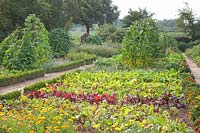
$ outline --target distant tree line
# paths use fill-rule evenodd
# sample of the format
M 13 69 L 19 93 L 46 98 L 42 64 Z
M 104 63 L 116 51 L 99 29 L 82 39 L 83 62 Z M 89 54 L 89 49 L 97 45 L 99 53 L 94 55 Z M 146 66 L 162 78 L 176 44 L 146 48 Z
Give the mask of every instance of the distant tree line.
M 22 27 L 25 19 L 29 14 L 36 14 L 37 18 L 38 16 L 44 24 L 47 29 L 50 30 L 55 28 L 62 27 L 68 28 L 69 24 L 72 23 L 79 23 L 85 25 L 89 34 L 90 28 L 94 23 L 98 24 L 111 23 L 117 19 L 119 15 L 118 7 L 112 4 L 112 0 L 0 0 L 0 40 L 9 34 L 15 29 L 18 27 Z

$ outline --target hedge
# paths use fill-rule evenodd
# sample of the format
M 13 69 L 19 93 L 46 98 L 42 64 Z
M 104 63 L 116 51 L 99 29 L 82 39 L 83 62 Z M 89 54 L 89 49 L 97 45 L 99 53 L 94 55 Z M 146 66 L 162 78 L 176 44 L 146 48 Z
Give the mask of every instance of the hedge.
M 27 71 L 19 73 L 6 76 L 4 76 L 0 77 L 0 87 L 6 86 L 14 84 L 28 80 L 34 79 L 39 77 L 43 77 L 45 73 L 44 70 L 40 69 L 37 70 Z
M 35 75 L 39 76 L 39 74 L 49 73 L 62 71 L 67 70 L 78 67 L 83 65 L 87 65 L 92 63 L 96 58 L 96 56 L 94 56 L 89 58 L 76 61 L 73 61 L 60 66 L 53 67 L 47 71 L 44 72 L 44 70 L 36 70 L 29 72 L 24 72 L 24 74 L 22 74 L 22 73 L 16 76 L 15 75 L 13 76 L 5 77 L 0 79 L 0 86 L 3 85 L 5 86 L 6 85 L 14 84 L 14 82 L 16 83 L 21 81 L 33 79 Z M 33 91 L 33 90 L 37 90 L 46 86 L 46 84 L 54 83 L 58 81 L 63 79 L 64 77 L 64 75 L 60 76 L 60 77 L 50 80 L 38 82 L 30 86 L 24 88 L 24 92 Z M 4 100 L 17 99 L 21 94 L 21 90 L 17 91 L 16 91 L 6 94 L 0 95 L 0 100 L 6 99 Z M 33 73 L 34 72 L 36 73 Z M 20 79 L 17 79 L 18 78 Z M 6 81 L 7 80 L 9 81 Z
M 72 61 L 65 64 L 59 66 L 55 66 L 49 69 L 45 70 L 45 73 L 48 73 L 59 72 L 67 70 L 78 67 L 83 65 L 87 65 L 92 63 L 96 58 L 96 56 L 93 56 L 86 59 L 83 59 L 75 61 Z
M 16 99 L 21 95 L 21 91 L 17 90 L 19 91 L 14 91 L 6 94 L 0 95 L 0 100 L 7 100 Z

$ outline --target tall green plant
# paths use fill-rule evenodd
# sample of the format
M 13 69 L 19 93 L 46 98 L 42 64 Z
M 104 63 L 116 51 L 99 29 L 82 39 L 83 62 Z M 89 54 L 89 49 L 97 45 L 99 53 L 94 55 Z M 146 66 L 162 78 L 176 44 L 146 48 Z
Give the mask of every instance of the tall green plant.
M 52 30 L 49 36 L 50 43 L 53 53 L 54 56 L 57 57 L 64 57 L 64 56 L 68 51 L 72 42 L 71 43 L 71 39 L 68 32 L 64 29 L 58 28 L 53 30 Z
M 132 26 L 129 27 L 125 37 L 123 41 L 123 50 L 122 48 L 123 61 L 125 64 L 136 67 L 144 67 L 151 66 L 154 60 L 154 59 L 158 58 L 159 53 L 161 52 L 160 49 L 159 42 L 158 44 L 159 39 L 159 35 L 157 26 L 156 22 L 152 19 L 147 19 L 143 20 L 134 22 Z
M 2 65 L 4 56 L 5 56 L 7 50 L 14 44 L 18 43 L 18 41 L 21 37 L 21 34 L 19 29 L 17 29 L 11 33 L 10 36 L 9 36 L 3 40 L 0 44 L 0 65 Z
M 11 46 L 6 50 L 5 55 L 3 58 L 3 66 L 11 70 L 15 69 L 16 70 L 23 70 L 32 69 L 41 66 L 51 58 L 51 48 L 48 41 L 48 32 L 44 26 L 42 22 L 41 24 L 39 17 L 38 19 L 33 13 L 26 18 L 24 26 L 26 27 L 21 30 L 22 37 L 15 41 L 17 42 L 16 44 L 14 40 L 10 42 Z

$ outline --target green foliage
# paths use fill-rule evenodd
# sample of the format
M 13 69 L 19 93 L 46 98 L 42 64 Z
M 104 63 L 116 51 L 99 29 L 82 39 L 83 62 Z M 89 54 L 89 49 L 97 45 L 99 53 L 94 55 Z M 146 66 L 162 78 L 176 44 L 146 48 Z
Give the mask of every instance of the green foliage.
M 122 28 L 121 28 L 119 29 L 118 29 L 113 33 L 108 36 L 107 39 L 112 41 L 113 42 L 117 42 L 122 43 L 122 41 L 126 34 L 126 30 Z
M 106 57 L 113 57 L 111 56 L 116 55 L 120 53 L 119 49 L 117 48 L 112 47 L 105 45 L 82 45 L 76 49 L 75 48 L 75 52 L 85 52 L 91 54 L 96 54 L 97 56 Z
M 86 43 L 100 45 L 102 45 L 102 42 L 101 37 L 96 34 L 95 35 L 91 35 L 87 38 Z
M 166 29 L 168 31 L 176 31 L 177 29 L 176 19 L 166 19 L 162 20 L 159 20 L 158 22 L 161 27 L 161 30 Z
M 179 42 L 178 44 L 178 48 L 183 52 L 187 51 L 185 50 L 190 48 L 191 50 L 191 48 L 200 44 L 200 40 L 194 40 L 196 41 L 184 42 Z
M 10 39 L 10 41 L 8 41 L 8 45 L 9 43 L 11 44 L 9 48 L 5 50 L 5 55 L 3 58 L 3 66 L 8 69 L 11 70 L 28 70 L 33 69 L 39 67 L 48 61 L 51 57 L 51 47 L 49 46 L 48 37 L 48 32 L 38 18 L 34 15 L 29 15 L 25 21 L 25 28 L 24 28 L 20 30 L 20 34 L 22 34 L 21 38 L 17 36 L 15 39 Z M 7 42 L 5 39 L 5 43 Z M 7 37 L 10 38 L 12 37 Z
M 12 49 L 15 51 L 16 51 L 20 38 L 21 40 L 20 30 L 17 29 L 14 31 L 6 38 L 0 43 L 0 65 L 2 65 L 4 56 L 5 56 L 6 52 L 11 46 L 15 45 L 16 47 Z M 13 55 L 8 55 L 11 56 Z M 10 58 L 9 56 L 8 58 Z
M 74 0 L 68 2 L 68 5 L 72 5 L 74 6 L 70 8 L 73 13 L 73 20 L 77 23 L 81 23 L 86 26 L 87 31 L 88 35 L 90 31 L 90 27 L 92 27 L 92 25 L 97 23 L 102 25 L 103 24 L 106 22 L 107 23 L 111 23 L 115 21 L 118 18 L 119 14 L 118 7 L 113 5 L 112 2 L 112 0 Z
M 101 38 L 103 41 L 109 40 L 108 39 L 110 35 L 117 31 L 117 29 L 114 25 L 110 24 L 105 24 L 101 26 L 100 27 L 98 33 L 98 34 Z
M 185 53 L 187 53 L 185 54 L 189 57 L 194 61 L 200 66 L 200 43 L 199 45 L 192 47 L 194 48 L 188 49 L 187 49 Z
M 51 31 L 49 36 L 49 40 L 53 53 L 54 57 L 64 57 L 64 56 L 68 51 L 71 45 L 71 39 L 68 32 L 66 30 L 59 28 L 57 29 L 55 29 Z
M 99 71 L 100 69 L 100 71 L 105 70 L 110 72 L 122 70 L 126 70 L 122 63 L 122 55 L 116 55 L 110 58 L 100 58 L 96 60 L 95 65 L 95 71 Z
M 123 39 L 123 38 L 125 35 L 126 30 L 122 28 L 118 28 L 111 24 L 105 24 L 101 26 L 100 27 L 98 31 L 98 34 L 101 38 L 103 41 L 109 41 L 111 40 L 113 42 L 119 42 L 121 43 Z
M 153 13 L 149 13 L 146 9 L 140 9 L 139 7 L 139 11 L 134 11 L 130 9 L 128 13 L 129 13 L 129 15 L 125 16 L 122 21 L 124 25 L 124 27 L 130 27 L 131 26 L 133 22 L 145 19 L 150 18 L 154 15 Z
M 44 76 L 44 70 L 38 69 L 37 70 L 23 71 L 25 72 L 19 71 L 14 73 L 4 74 L 2 75 L 1 73 L 0 78 L 0 86 L 6 86 L 15 84 L 21 82 L 28 80 L 34 79 L 40 77 Z
M 160 44 L 158 43 L 159 39 L 158 29 L 156 24 L 154 20 L 150 19 L 146 19 L 141 21 L 137 21 L 130 27 L 129 27 L 125 37 L 123 41 L 123 51 L 122 49 L 123 62 L 128 65 L 134 67 L 147 67 L 151 65 L 157 59 L 158 59 L 161 54 L 165 54 L 162 49 L 162 44 Z
M 91 55 L 90 57 L 83 59 L 73 61 L 57 66 L 50 67 L 50 68 L 45 70 L 46 73 L 51 73 L 64 71 L 74 68 L 79 67 L 85 65 L 92 64 L 93 62 L 96 58 L 96 57 L 95 55 Z
M 17 99 L 21 94 L 21 92 L 19 91 L 15 91 L 13 92 L 9 92 L 11 93 L 1 95 L 0 93 L 0 100 L 8 100 Z
M 195 18 L 195 14 L 192 9 L 192 8 L 189 7 L 188 3 L 185 3 L 185 6 L 181 9 L 179 9 L 179 18 L 177 20 L 177 24 L 180 29 L 189 35 L 192 39 L 193 40 L 197 39 L 198 37 L 199 39 L 200 34 L 199 36 L 200 25 L 200 21 Z
M 92 55 L 85 52 L 72 52 L 68 53 L 66 56 L 65 54 L 65 58 L 73 61 L 73 60 L 77 60 L 84 59 L 88 58 L 92 56 L 96 56 L 94 54 Z

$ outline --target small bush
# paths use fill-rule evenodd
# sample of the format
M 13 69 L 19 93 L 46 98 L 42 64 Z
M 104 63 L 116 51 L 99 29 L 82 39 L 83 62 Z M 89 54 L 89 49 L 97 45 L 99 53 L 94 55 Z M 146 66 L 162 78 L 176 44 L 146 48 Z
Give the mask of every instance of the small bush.
M 114 33 L 110 34 L 110 37 L 109 35 L 107 39 L 112 41 L 113 42 L 120 42 L 121 43 L 126 33 L 126 30 L 121 28 L 122 29 L 117 29 Z
M 58 58 L 59 57 L 64 57 L 64 56 L 68 51 L 71 45 L 71 39 L 68 32 L 63 29 L 59 28 L 58 28 L 56 29 L 55 29 L 50 32 L 49 39 L 50 43 L 54 56 L 54 57 Z
M 93 35 L 91 35 L 87 38 L 86 43 L 90 44 L 101 45 L 102 45 L 102 41 L 100 37 L 101 36 L 99 36 L 95 34 L 96 35 L 91 36 Z
M 101 26 L 100 27 L 98 33 L 98 34 L 101 38 L 104 42 L 105 41 L 108 40 L 109 36 L 118 30 L 117 29 L 114 25 L 109 24 L 105 24 Z

